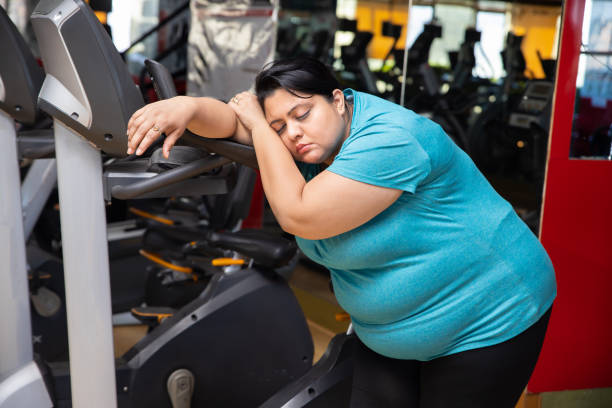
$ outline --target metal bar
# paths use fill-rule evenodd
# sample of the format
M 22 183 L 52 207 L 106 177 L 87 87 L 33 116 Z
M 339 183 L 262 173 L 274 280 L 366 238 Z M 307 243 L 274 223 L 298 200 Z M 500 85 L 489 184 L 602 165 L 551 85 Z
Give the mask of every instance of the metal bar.
M 22 207 L 24 223 L 24 235 L 27 242 L 35 225 L 39 218 L 44 206 L 56 185 L 57 179 L 57 171 L 55 159 L 38 159 L 33 162 L 23 182 L 21 187 Z
M 72 401 L 73 407 L 106 408 L 116 408 L 117 402 L 112 330 L 108 251 L 102 181 L 102 166 L 100 153 L 76 133 L 58 120 L 54 120 L 60 210 L 67 312 Z
M 113 197 L 121 199 L 128 199 L 137 198 L 145 194 L 190 178 L 212 170 L 216 168 L 231 162 L 231 160 L 220 156 L 214 156 L 201 159 L 164 172 L 152 178 L 128 185 L 119 185 L 113 186 L 111 192 Z
M 33 359 L 33 355 L 31 339 L 30 314 L 25 251 L 21 206 L 20 189 L 20 179 L 18 166 L 14 120 L 0 109 L 0 138 L 3 147 L 0 151 L 0 198 L 0 280 L 0 308 L 3 314 L 2 330 L 0 330 L 0 379 L 4 378 Z
M 15 128 L 13 119 L 0 109 L 0 140 L 3 146 L 0 151 L 0 308 L 3 314 L 2 330 L 0 332 L 0 407 L 31 407 L 50 408 L 52 404 L 38 366 L 33 361 L 30 309 L 26 266 L 25 243 L 23 231 L 20 190 L 20 178 L 17 157 L 17 150 Z
M 580 54 L 588 55 L 605 56 L 612 56 L 612 50 L 608 51 L 580 51 Z
M 406 78 L 408 59 L 408 46 L 407 35 L 406 33 L 406 38 L 404 48 L 403 68 L 402 73 L 402 80 L 400 100 L 400 105 L 404 107 L 405 99 L 405 90 Z M 412 0 L 409 0 L 408 5 L 408 14 L 406 24 L 406 32 L 407 34 L 409 29 L 409 25 L 410 15 L 412 7 Z

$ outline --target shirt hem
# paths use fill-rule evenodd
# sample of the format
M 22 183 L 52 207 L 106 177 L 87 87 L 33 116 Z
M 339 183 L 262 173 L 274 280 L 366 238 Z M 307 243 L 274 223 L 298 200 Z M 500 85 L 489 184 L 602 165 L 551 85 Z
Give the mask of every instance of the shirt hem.
M 524 332 L 534 325 L 552 306 L 556 297 L 556 293 L 548 302 L 544 303 L 545 306 L 540 309 L 538 314 L 534 315 L 537 316 L 525 326 L 510 332 L 503 336 L 486 341 L 482 341 L 471 343 L 467 345 L 454 348 L 451 351 L 426 359 L 419 361 L 430 361 L 439 358 L 448 356 L 462 352 L 482 348 L 498 345 L 506 341 L 510 340 Z

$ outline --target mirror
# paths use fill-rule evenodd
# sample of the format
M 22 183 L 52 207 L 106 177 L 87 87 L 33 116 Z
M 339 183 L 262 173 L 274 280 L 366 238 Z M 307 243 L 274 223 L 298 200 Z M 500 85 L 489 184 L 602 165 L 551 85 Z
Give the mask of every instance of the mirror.
M 612 160 L 612 2 L 603 0 L 586 0 L 585 7 L 579 65 L 576 86 L 576 98 L 571 137 L 570 157 L 580 159 L 605 160 Z

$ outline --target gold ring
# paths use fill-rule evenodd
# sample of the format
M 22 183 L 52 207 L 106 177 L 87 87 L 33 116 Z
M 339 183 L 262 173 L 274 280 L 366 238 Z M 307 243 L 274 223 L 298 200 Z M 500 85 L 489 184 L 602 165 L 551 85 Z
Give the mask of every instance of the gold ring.
M 156 125 L 154 125 L 152 129 L 156 132 L 159 132 L 160 130 L 160 128 Z

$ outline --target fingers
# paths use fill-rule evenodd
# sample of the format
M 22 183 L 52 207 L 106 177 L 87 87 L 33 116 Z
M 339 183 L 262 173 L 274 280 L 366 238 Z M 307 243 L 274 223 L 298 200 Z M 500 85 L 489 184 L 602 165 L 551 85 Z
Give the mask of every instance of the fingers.
M 243 101 L 247 101 L 253 99 L 257 99 L 255 95 L 253 93 L 246 91 L 239 93 L 232 97 L 228 103 L 229 104 L 234 104 L 235 106 L 239 106 L 242 100 Z
M 134 112 L 128 122 L 127 126 L 128 130 L 134 123 L 145 111 L 147 107 L 147 105 L 146 105 L 135 112 Z
M 166 138 L 163 145 L 162 152 L 165 158 L 168 158 L 171 149 L 179 138 L 181 137 L 184 132 L 184 129 L 176 129 L 176 130 L 166 137 Z
M 136 154 L 141 154 L 161 135 L 163 131 L 167 130 L 164 117 L 164 109 L 160 102 L 156 102 L 151 104 L 146 105 L 135 112 L 128 121 L 127 128 L 128 145 L 127 154 L 133 154 L 136 150 Z
M 166 100 L 158 101 L 147 105 L 136 111 L 128 121 L 127 132 L 128 144 L 127 153 L 139 155 L 144 153 L 164 132 L 167 138 L 167 147 L 163 154 L 167 155 L 170 149 L 175 143 L 178 138 L 182 135 L 193 114 L 193 102 L 185 97 L 176 97 Z
M 165 130 L 164 129 L 161 124 L 154 123 L 150 120 L 148 120 L 139 125 L 132 135 L 128 135 L 128 154 L 134 154 L 140 155 L 153 143 L 158 139 Z
M 239 106 L 234 100 L 234 98 L 232 98 L 227 104 L 229 107 L 233 109 L 235 113 L 238 113 L 239 107 Z
M 127 153 L 140 155 L 165 131 L 171 129 L 167 129 L 166 119 L 157 102 L 145 106 L 134 113 L 128 122 L 127 130 L 128 144 Z
M 173 146 L 183 133 L 184 129 L 177 128 L 177 129 L 172 132 L 166 136 L 165 140 L 164 140 L 162 152 L 164 157 L 167 159 L 169 156 L 170 151 Z
M 128 150 L 134 150 L 146 132 L 154 125 L 153 120 L 150 116 L 146 114 L 145 107 L 136 112 L 130 119 L 127 126 Z

